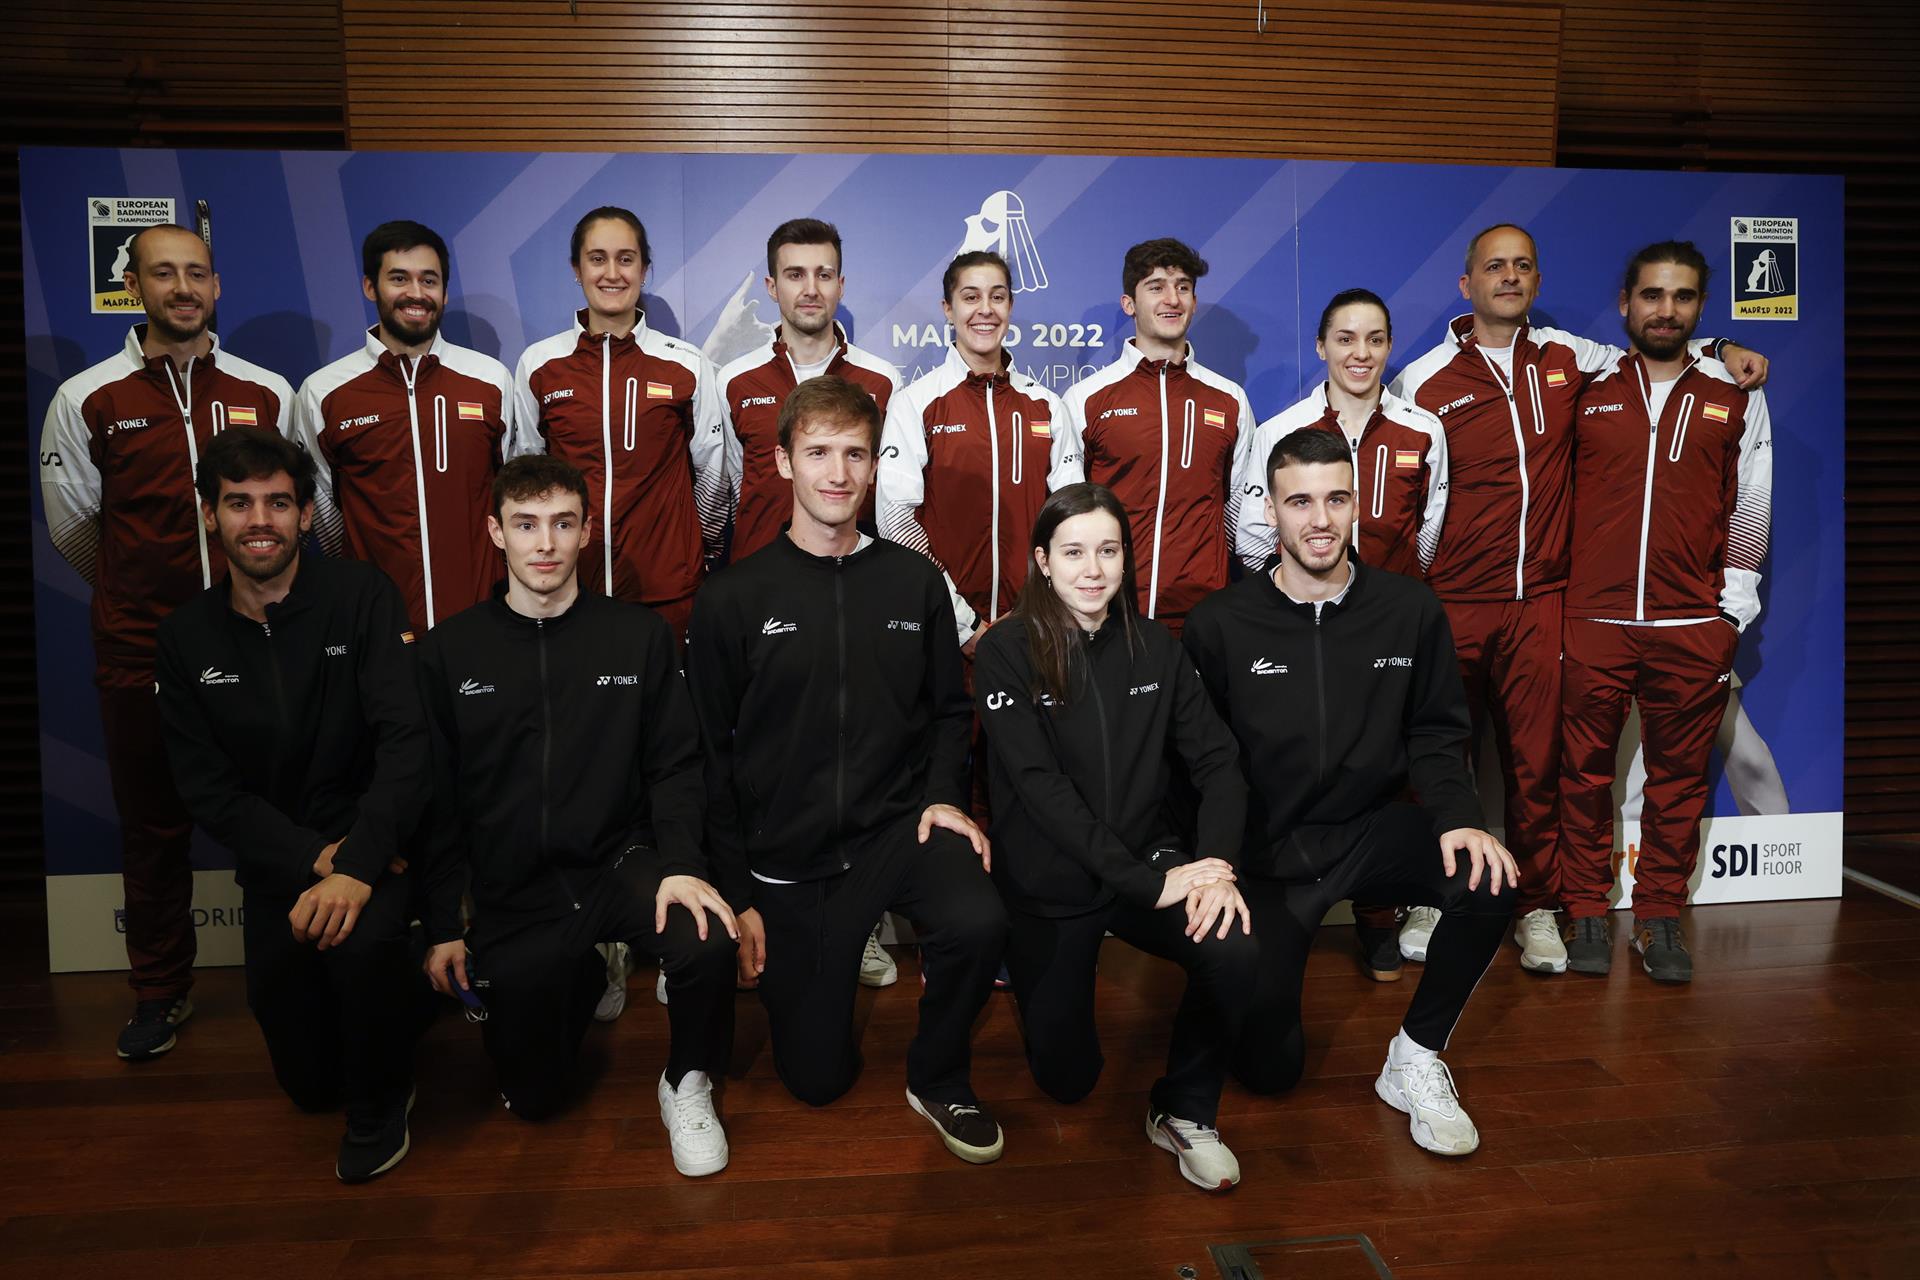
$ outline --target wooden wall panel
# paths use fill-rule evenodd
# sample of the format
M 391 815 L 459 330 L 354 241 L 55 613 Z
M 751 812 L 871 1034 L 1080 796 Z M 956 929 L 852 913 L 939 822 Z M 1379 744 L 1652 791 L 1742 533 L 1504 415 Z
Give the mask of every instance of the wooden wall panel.
M 354 146 L 678 150 L 888 150 L 1312 156 L 1547 164 L 1553 159 L 1559 6 L 1386 3 L 1368 7 L 1362 20 L 1308 3 L 1267 3 L 1265 32 L 1256 30 L 1256 5 L 1004 0 L 931 4 L 553 0 L 511 5 L 423 0 L 404 6 L 345 0 L 349 133 Z M 1502 49 L 1499 67 L 1485 66 L 1489 43 Z

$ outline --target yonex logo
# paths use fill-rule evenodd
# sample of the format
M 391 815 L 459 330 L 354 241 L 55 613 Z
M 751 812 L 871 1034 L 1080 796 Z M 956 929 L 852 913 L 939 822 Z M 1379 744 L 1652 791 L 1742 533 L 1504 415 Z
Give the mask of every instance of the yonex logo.
M 1455 409 L 1466 405 L 1474 401 L 1477 393 L 1468 393 L 1439 407 L 1435 412 L 1437 416 L 1442 416 Z
M 1155 692 L 1161 687 L 1159 681 L 1129 688 L 1129 696 L 1135 696 Z
M 382 415 L 376 413 L 342 420 L 337 425 L 337 429 L 343 431 L 353 427 L 379 424 Z
M 909 620 L 888 620 L 886 629 L 892 631 L 920 632 L 922 627 L 920 622 Z
M 1413 664 L 1410 657 L 1400 656 L 1389 656 L 1374 659 L 1374 669 L 1383 669 L 1389 667 L 1401 667 L 1410 668 Z
M 482 685 L 471 679 L 465 679 L 457 689 L 463 695 L 469 696 L 492 693 L 496 691 L 492 684 Z
M 1265 658 L 1255 659 L 1250 668 L 1251 675 L 1263 675 L 1284 674 L 1288 672 L 1288 666 L 1285 664 L 1275 663 Z
M 338 657 L 345 656 L 348 652 L 348 645 L 340 644 L 342 645 L 330 645 L 324 646 L 326 655 L 330 657 Z
M 240 678 L 237 674 L 225 673 L 214 667 L 209 667 L 200 674 L 200 682 L 204 685 L 220 685 L 238 683 Z
M 596 678 L 596 687 L 637 685 L 637 675 L 627 674 L 623 675 L 602 675 Z
M 1588 405 L 1583 407 L 1582 412 L 1583 416 L 1591 416 L 1602 413 L 1624 412 L 1625 406 L 1622 402 L 1598 405 Z
M 782 621 L 770 616 L 763 625 L 762 632 L 763 636 L 770 636 L 797 632 L 797 623 Z

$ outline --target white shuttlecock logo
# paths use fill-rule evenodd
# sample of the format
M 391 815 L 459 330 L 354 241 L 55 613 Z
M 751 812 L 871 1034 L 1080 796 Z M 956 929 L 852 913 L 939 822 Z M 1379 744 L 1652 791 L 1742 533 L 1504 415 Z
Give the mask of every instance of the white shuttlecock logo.
M 1015 294 L 1046 289 L 1048 278 L 1020 197 L 1012 191 L 1002 190 L 992 194 L 983 202 L 978 214 L 965 218 L 966 233 L 959 252 L 990 250 L 998 252 L 1008 263 L 1012 290 Z

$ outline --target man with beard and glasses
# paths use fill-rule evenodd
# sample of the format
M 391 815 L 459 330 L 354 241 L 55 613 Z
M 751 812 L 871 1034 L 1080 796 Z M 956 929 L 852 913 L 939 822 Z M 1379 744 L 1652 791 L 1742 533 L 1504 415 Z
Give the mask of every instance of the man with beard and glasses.
M 284 378 L 225 352 L 209 326 L 221 288 L 208 244 L 187 229 L 163 224 L 143 230 L 130 241 L 125 287 L 141 304 L 147 319 L 130 330 L 120 352 L 62 384 L 48 410 L 40 450 L 41 482 L 52 543 L 92 587 L 91 621 L 107 766 L 121 831 L 126 943 L 136 1011 L 120 1033 L 117 1052 L 126 1061 L 150 1060 L 174 1047 L 177 1027 L 189 1017 L 196 939 L 192 922 L 191 821 L 165 769 L 154 767 L 163 739 L 152 690 L 156 626 L 168 612 L 213 583 L 226 568 L 220 546 L 204 528 L 192 482 L 200 452 L 226 427 L 284 430 L 293 394 Z
M 1581 392 L 1574 419 L 1572 550 L 1567 591 L 1563 670 L 1564 749 L 1561 787 L 1562 895 L 1569 917 L 1564 937 L 1572 970 L 1603 975 L 1611 968 L 1608 895 L 1613 885 L 1613 787 L 1617 746 L 1630 705 L 1639 703 L 1646 773 L 1640 855 L 1634 869 L 1632 945 L 1656 982 L 1688 983 L 1693 967 L 1677 919 L 1698 852 L 1710 752 L 1728 701 L 1729 676 L 1740 635 L 1761 613 L 1758 587 L 1769 534 L 1772 465 L 1770 421 L 1763 392 L 1742 390 L 1721 362 L 1689 353 L 1688 343 L 1701 315 L 1710 274 L 1706 259 L 1691 242 L 1667 241 L 1642 248 L 1628 264 L 1618 303 L 1633 350 L 1616 358 Z
M 294 437 L 312 453 L 318 468 L 314 526 L 324 548 L 378 564 L 401 589 L 417 632 L 486 598 L 500 575 L 498 559 L 482 534 L 511 421 L 511 378 L 499 360 L 446 341 L 439 331 L 447 298 L 449 262 L 443 239 L 417 222 L 393 221 L 373 229 L 362 246 L 363 292 L 379 314 L 361 349 L 312 374 L 300 388 L 294 410 Z
M 1427 570 L 1428 581 L 1447 609 L 1478 740 L 1481 726 L 1491 724 L 1505 792 L 1504 836 L 1522 867 L 1514 932 L 1523 969 L 1540 974 L 1564 973 L 1568 960 L 1555 912 L 1559 900 L 1558 805 L 1562 737 L 1561 638 L 1570 544 L 1574 403 L 1587 379 L 1622 354 L 1618 349 L 1531 321 L 1542 278 L 1536 244 L 1525 228 L 1497 223 L 1470 239 L 1458 288 L 1472 311 L 1453 320 L 1441 342 L 1402 370 L 1390 392 L 1439 418 L 1445 431 L 1450 477 L 1445 523 Z M 1766 359 L 1722 340 L 1694 345 L 1723 359 L 1744 388 L 1765 382 Z M 1403 955 L 1421 952 L 1438 917 L 1415 909 L 1401 934 Z
M 347 1126 L 335 1166 L 341 1181 L 361 1182 L 394 1167 L 408 1152 L 412 1038 L 408 1015 L 408 843 L 428 793 L 431 763 L 404 603 L 390 579 L 369 565 L 301 553 L 300 543 L 311 522 L 315 467 L 308 453 L 275 433 L 228 431 L 210 442 L 196 469 L 204 523 L 226 554 L 227 577 L 175 610 L 159 627 L 156 688 L 174 780 L 192 818 L 234 853 L 243 894 L 246 998 L 264 1036 L 277 1081 L 298 1107 L 313 1112 L 346 1104 Z

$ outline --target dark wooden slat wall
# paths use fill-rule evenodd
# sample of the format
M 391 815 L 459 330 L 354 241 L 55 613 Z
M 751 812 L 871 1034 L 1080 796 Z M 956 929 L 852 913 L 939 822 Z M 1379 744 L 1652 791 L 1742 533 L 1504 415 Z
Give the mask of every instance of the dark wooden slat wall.
M 1169 5 L 1162 0 L 979 0 L 969 3 L 539 0 L 514 4 L 289 0 L 61 0 L 9 15 L 0 66 L 0 289 L 20 296 L 16 144 L 314 146 L 682 150 L 978 150 L 1240 155 L 1835 172 L 1848 177 L 1848 807 L 1856 833 L 1920 831 L 1920 684 L 1911 637 L 1920 621 L 1920 573 L 1910 549 L 1920 439 L 1898 421 L 1918 331 L 1912 316 L 1920 265 L 1910 252 L 1920 213 L 1912 140 L 1920 134 L 1920 36 L 1906 4 L 1607 0 L 1497 5 L 1403 1 L 1335 15 L 1316 3 L 1268 3 L 1266 32 L 1254 31 L 1254 3 Z M 38 759 L 30 601 L 18 592 L 0 602 L 0 885 L 25 886 L 39 873 Z M 0 305 L 0 500 L 25 510 L 28 475 L 21 315 Z M 0 541 L 0 573 L 25 581 L 30 551 L 23 536 Z
M 1559 162 L 1567 165 L 1839 173 L 1846 178 L 1846 267 L 1847 635 L 1845 807 L 1850 835 L 1915 833 L 1920 822 L 1920 565 L 1915 559 L 1916 493 L 1920 493 L 1920 436 L 1911 427 L 1910 387 L 1920 332 L 1915 303 L 1920 296 L 1920 177 L 1913 162 L 1920 131 L 1920 80 L 1910 70 L 1920 58 L 1920 22 L 1909 4 L 1699 3 L 1680 6 L 1617 0 L 1568 0 L 1562 56 Z

